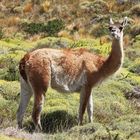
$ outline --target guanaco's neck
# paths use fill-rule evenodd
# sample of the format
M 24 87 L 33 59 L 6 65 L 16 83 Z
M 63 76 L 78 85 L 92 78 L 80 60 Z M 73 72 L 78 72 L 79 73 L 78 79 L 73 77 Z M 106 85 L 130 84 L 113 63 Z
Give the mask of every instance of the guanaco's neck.
M 100 70 L 101 77 L 104 77 L 105 78 L 111 75 L 117 71 L 121 66 L 123 61 L 123 54 L 124 56 L 123 51 L 123 33 L 120 39 L 113 39 L 112 45 L 111 48 L 112 46 L 111 52 L 109 56 L 102 66 Z
M 118 71 L 122 64 L 123 60 L 123 34 L 122 37 L 119 39 L 113 39 L 113 40 L 111 48 L 112 47 L 110 54 L 106 60 L 100 68 L 98 72 L 94 73 L 93 72 L 92 78 L 93 76 L 92 81 L 92 86 L 93 86 L 97 83 L 105 79 L 116 72 L 117 71 Z
M 121 67 L 123 60 L 123 54 L 124 56 L 123 49 L 123 37 L 119 38 L 121 39 L 113 39 L 111 52 L 108 58 L 102 66 L 100 70 L 100 71 L 103 75 L 101 76 L 109 76 L 114 73 Z

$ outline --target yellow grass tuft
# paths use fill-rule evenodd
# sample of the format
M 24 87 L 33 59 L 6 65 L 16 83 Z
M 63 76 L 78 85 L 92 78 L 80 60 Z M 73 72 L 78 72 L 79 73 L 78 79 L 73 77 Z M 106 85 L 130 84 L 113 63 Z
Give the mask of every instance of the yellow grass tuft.
M 100 37 L 100 45 L 102 45 L 106 43 L 110 42 L 110 37 L 107 35 Z
M 58 37 L 64 37 L 69 39 L 73 39 L 72 35 L 71 37 L 68 31 L 64 30 L 62 32 L 61 30 L 58 34 Z
M 33 36 L 30 38 L 30 41 L 34 42 L 40 39 L 41 39 L 41 35 L 38 34 Z
M 42 4 L 42 7 L 44 12 L 48 12 L 50 8 L 50 4 L 51 5 L 49 1 L 47 0 Z

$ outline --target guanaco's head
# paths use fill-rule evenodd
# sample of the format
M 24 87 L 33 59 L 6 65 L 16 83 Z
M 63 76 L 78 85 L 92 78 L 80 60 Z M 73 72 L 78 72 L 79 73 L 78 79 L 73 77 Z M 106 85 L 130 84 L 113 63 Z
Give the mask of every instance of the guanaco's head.
M 123 30 L 126 25 L 128 20 L 126 16 L 123 21 L 124 22 L 118 23 L 120 22 L 113 22 L 112 18 L 110 18 L 109 29 L 109 30 L 111 33 L 112 37 L 116 39 L 120 39 L 123 35 Z

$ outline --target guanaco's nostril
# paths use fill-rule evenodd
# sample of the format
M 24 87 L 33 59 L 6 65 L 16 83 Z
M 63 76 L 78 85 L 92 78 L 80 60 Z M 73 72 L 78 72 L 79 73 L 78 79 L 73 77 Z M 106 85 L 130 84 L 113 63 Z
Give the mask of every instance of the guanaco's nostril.
M 113 32 L 115 32 L 115 29 L 110 30 Z

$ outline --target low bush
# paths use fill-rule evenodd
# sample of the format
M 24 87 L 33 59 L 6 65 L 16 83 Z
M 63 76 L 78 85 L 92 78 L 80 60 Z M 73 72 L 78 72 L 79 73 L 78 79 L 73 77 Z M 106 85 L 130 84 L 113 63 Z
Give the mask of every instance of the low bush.
M 140 4 L 138 4 L 134 6 L 130 9 L 130 13 L 133 15 L 140 16 Z
M 135 37 L 140 34 L 140 24 L 136 25 L 135 25 L 131 27 L 130 34 L 133 36 L 131 37 Z
M 106 35 L 108 35 L 108 31 L 109 32 L 107 27 L 106 29 L 106 26 L 101 24 L 97 24 L 93 26 L 90 32 L 91 35 L 95 37 L 100 37 Z
M 32 35 L 35 34 L 42 32 L 44 32 L 46 27 L 47 26 L 43 24 L 45 23 L 23 23 L 22 26 L 23 30 L 28 33 Z
M 62 20 L 54 19 L 55 20 L 48 21 L 46 28 L 46 31 L 49 36 L 56 36 L 57 33 L 64 28 L 64 22 Z
M 42 122 L 43 131 L 46 132 L 52 133 L 60 131 L 59 132 L 65 131 L 69 129 L 78 123 L 77 122 L 76 116 L 71 115 L 73 114 L 68 114 L 68 112 L 63 110 L 56 110 L 56 111 L 45 114 L 42 114 L 41 121 L 42 119 L 41 123 Z
M 15 59 L 9 56 L 8 58 L 4 57 L 5 58 L 0 58 L 1 65 L 3 65 L 3 67 L 0 71 L 0 78 L 3 79 L 11 81 L 19 80 L 19 76 L 18 65 L 19 60 L 15 60 Z
M 19 89 L 20 87 L 18 82 L 17 81 L 7 82 L 3 80 L 0 80 L 0 94 L 4 99 L 8 101 L 8 100 L 11 101 L 17 101 L 17 100 L 19 96 Z
M 100 14 L 104 14 L 108 12 L 109 10 L 108 5 L 105 1 L 101 0 L 96 0 L 92 2 L 87 1 L 83 1 L 85 2 L 80 3 L 80 7 L 82 10 L 89 11 L 87 12 L 94 14 L 92 13 Z
M 0 39 L 2 39 L 4 35 L 3 30 L 2 32 L 2 28 L 0 28 Z
M 48 21 L 48 22 L 47 24 L 43 23 L 28 23 L 26 22 L 22 24 L 22 29 L 26 32 L 32 35 L 40 33 L 46 33 L 50 36 L 56 36 L 59 31 L 64 28 L 64 23 L 63 21 L 58 19 L 56 19 L 52 20 Z
M 140 48 L 137 47 L 138 44 L 139 47 L 139 43 L 137 44 L 137 43 L 132 47 L 134 48 L 130 48 L 125 51 L 126 58 L 127 56 L 130 61 L 130 63 L 133 61 L 134 61 L 138 58 L 140 58 Z M 131 65 L 132 64 L 130 64 L 130 65 Z
M 131 107 L 129 107 L 129 104 L 127 100 L 125 99 L 124 94 L 126 92 L 132 89 L 131 85 L 129 83 L 124 81 L 118 80 L 120 78 L 116 78 L 116 81 L 115 79 L 111 80 L 111 79 L 103 83 L 98 87 L 95 88 L 93 92 L 95 105 L 95 111 L 94 116 L 95 114 L 95 118 L 98 122 L 107 123 L 108 123 L 114 119 L 125 114 L 132 112 Z
M 139 115 L 134 115 L 130 114 L 132 115 L 127 115 L 123 116 L 118 119 L 117 119 L 112 122 L 112 126 L 113 130 L 118 130 L 123 132 L 124 134 L 124 131 L 126 135 L 126 139 L 131 139 L 135 138 L 137 140 L 138 140 L 138 139 L 140 136 L 140 129 L 139 125 L 140 125 L 139 121 L 140 123 L 140 119 Z
M 134 63 L 129 66 L 129 71 L 140 75 L 140 59 L 139 58 L 137 59 L 133 62 Z

